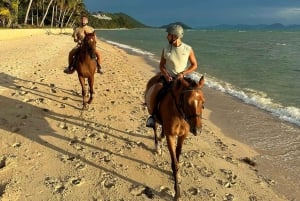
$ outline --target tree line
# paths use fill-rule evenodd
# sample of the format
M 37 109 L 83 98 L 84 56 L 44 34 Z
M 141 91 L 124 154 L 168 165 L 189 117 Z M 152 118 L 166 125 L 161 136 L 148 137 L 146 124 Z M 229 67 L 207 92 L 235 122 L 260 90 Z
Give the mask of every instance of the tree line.
M 78 17 L 84 13 L 87 13 L 84 5 L 83 0 L 0 0 L 0 26 L 3 27 L 42 27 L 46 26 L 57 27 L 72 27 L 76 22 Z
M 113 14 L 109 13 L 103 13 L 112 19 L 110 20 L 99 19 L 93 16 L 98 13 L 89 13 L 86 9 L 83 0 L 0 0 L 0 27 L 18 28 L 37 27 L 55 27 L 59 28 L 70 27 L 74 27 L 79 20 L 81 15 L 85 15 L 89 17 L 89 24 L 96 28 L 142 28 L 147 26 L 127 15 L 123 13 L 117 13 Z M 100 10 L 99 13 L 102 13 Z

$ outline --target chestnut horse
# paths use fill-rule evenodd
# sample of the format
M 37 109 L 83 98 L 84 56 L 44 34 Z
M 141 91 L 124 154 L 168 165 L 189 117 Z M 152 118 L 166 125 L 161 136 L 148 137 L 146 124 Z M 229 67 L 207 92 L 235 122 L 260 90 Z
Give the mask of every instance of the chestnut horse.
M 180 196 L 180 189 L 178 181 L 179 159 L 184 141 L 190 132 L 196 135 L 202 132 L 202 111 L 204 107 L 204 101 L 205 101 L 203 93 L 201 89 L 204 84 L 204 77 L 202 76 L 198 82 L 191 79 L 185 78 L 180 80 L 176 79 L 172 82 L 170 84 L 165 95 L 159 103 L 159 107 L 156 113 L 156 121 L 154 131 L 156 151 L 161 152 L 161 141 L 163 137 L 166 137 L 167 145 L 172 161 L 171 166 L 173 174 L 175 195 L 174 200 L 179 200 Z M 149 106 L 149 99 L 157 97 L 151 97 L 151 87 L 155 85 L 159 79 L 160 75 L 158 74 L 149 80 L 146 87 L 145 98 L 145 102 L 148 108 Z M 157 133 L 158 123 L 162 126 L 161 136 L 158 139 Z
M 96 37 L 95 32 L 91 33 L 86 33 L 85 31 L 85 37 L 79 50 L 76 56 L 75 68 L 77 72 L 79 80 L 81 85 L 82 91 L 83 105 L 83 109 L 87 109 L 87 104 L 91 104 L 93 97 L 94 91 L 93 87 L 94 83 L 94 76 L 96 69 L 96 61 L 95 57 L 96 43 Z M 86 78 L 88 80 L 89 90 L 89 100 L 87 101 L 86 102 L 87 90 L 85 86 L 85 82 Z

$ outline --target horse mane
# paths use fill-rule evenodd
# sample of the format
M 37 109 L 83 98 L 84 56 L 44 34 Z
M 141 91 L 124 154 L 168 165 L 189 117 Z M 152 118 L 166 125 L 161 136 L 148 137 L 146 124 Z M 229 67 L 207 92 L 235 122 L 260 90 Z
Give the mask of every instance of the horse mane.
M 177 91 L 181 90 L 183 88 L 192 88 L 197 86 L 197 83 L 193 80 L 189 78 L 184 78 L 182 79 L 176 79 L 174 83 L 174 87 L 176 90 Z
M 91 57 L 95 54 L 96 48 L 96 36 L 95 31 L 91 33 L 89 33 L 85 32 L 85 35 L 81 49 L 82 48 L 87 50 Z

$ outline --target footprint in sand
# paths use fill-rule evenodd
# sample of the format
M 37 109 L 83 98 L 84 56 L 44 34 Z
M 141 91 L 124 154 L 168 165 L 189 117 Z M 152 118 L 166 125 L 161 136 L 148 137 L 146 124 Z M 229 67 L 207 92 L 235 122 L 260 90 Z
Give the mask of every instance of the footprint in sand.
M 74 185 L 79 185 L 80 184 L 82 180 L 79 178 L 75 178 L 71 180 L 71 183 Z
M 5 192 L 6 186 L 9 184 L 7 183 L 0 183 L 0 198 L 3 197 L 3 196 Z
M 6 162 L 7 158 L 6 157 L 2 157 L 1 159 L 0 157 L 0 169 L 4 168 L 6 166 Z

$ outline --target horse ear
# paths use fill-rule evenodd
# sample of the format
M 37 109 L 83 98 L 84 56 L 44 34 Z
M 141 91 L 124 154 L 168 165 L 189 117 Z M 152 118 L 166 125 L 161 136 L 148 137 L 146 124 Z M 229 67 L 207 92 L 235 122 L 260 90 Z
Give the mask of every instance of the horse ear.
M 204 76 L 201 76 L 201 77 L 198 84 L 199 84 L 199 87 L 202 88 L 204 84 L 205 80 L 204 81 Z

